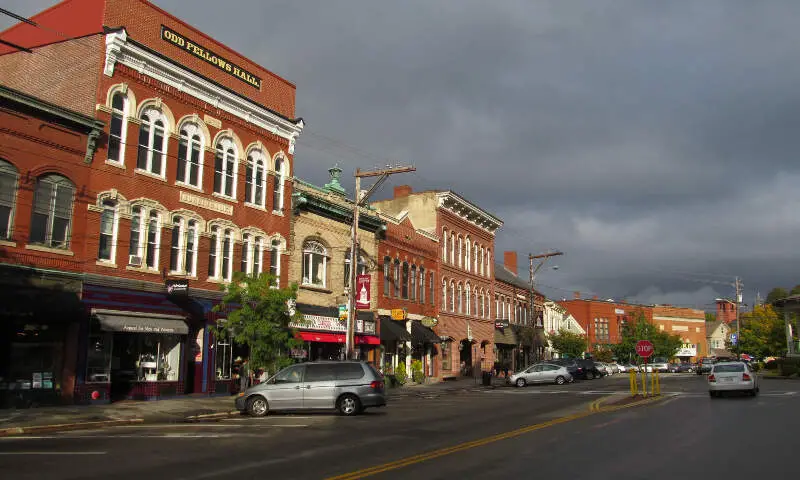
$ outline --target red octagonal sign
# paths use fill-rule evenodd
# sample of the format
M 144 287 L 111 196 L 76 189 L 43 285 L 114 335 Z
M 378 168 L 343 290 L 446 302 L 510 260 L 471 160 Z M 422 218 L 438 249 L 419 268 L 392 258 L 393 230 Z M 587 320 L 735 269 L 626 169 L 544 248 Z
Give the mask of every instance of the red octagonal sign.
M 654 347 L 651 341 L 645 340 L 639 340 L 636 345 L 636 351 L 639 356 L 644 358 L 648 358 L 652 355 L 654 351 Z

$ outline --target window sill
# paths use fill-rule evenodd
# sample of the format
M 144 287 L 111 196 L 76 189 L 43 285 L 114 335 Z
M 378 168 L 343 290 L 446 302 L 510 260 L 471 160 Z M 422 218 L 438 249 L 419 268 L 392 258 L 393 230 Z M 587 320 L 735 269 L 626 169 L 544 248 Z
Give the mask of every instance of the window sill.
M 147 267 L 136 267 L 128 265 L 127 267 L 126 265 L 126 270 L 131 271 L 142 273 L 154 274 L 155 275 L 159 275 L 162 273 L 158 270 Z
M 224 280 L 220 278 L 218 278 L 208 277 L 206 281 L 209 283 L 224 285 L 226 285 L 230 283 L 232 281 L 228 280 Z
M 74 256 L 74 252 L 64 249 L 49 247 L 41 245 L 29 244 L 25 246 L 25 250 L 31 250 L 36 251 L 56 254 L 66 256 Z
M 180 181 L 176 181 L 175 185 L 186 189 L 196 191 L 194 192 L 204 193 L 203 189 L 200 187 L 187 183 L 182 182 Z
M 116 269 L 118 266 L 114 263 L 110 261 L 101 260 L 97 260 L 95 265 L 107 268 L 111 268 Z
M 318 292 L 323 293 L 333 293 L 333 291 L 323 286 L 319 286 L 304 284 L 302 284 L 298 287 L 301 289 Z
M 267 212 L 267 211 L 266 207 L 251 203 L 246 202 L 243 204 L 247 207 L 255 209 L 260 211 Z
M 110 159 L 106 159 L 105 164 L 125 171 L 125 167 L 123 163 L 121 162 Z
M 240 203 L 235 199 L 237 198 L 232 197 L 222 194 L 216 192 L 212 192 L 212 196 L 232 203 L 236 204 Z
M 168 277 L 181 279 L 192 280 L 197 280 L 197 276 L 193 274 L 182 272 L 171 271 L 167 273 Z
M 15 247 L 17 246 L 16 242 L 5 240 L 0 240 L 0 246 L 11 247 Z
M 166 182 L 166 178 L 164 176 L 157 174 L 144 170 L 137 168 L 133 171 L 138 175 L 142 175 L 145 176 L 165 182 Z
M 273 215 L 280 216 L 284 216 L 284 214 L 283 210 L 273 210 L 272 213 Z

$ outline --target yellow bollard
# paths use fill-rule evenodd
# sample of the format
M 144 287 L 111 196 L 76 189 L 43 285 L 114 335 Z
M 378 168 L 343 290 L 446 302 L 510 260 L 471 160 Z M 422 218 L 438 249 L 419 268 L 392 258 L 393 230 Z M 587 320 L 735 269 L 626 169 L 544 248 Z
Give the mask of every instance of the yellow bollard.
M 654 367 L 651 377 L 651 393 L 654 397 L 656 394 L 656 385 L 658 372 Z
M 660 388 L 660 374 L 658 373 L 656 373 L 656 389 L 654 392 L 655 394 L 660 396 L 661 393 Z
M 636 372 L 633 368 L 629 370 L 630 386 L 631 396 L 636 396 L 638 392 L 638 384 L 636 376 Z
M 642 388 L 641 393 L 642 391 L 643 396 L 647 396 L 646 372 L 646 366 L 645 366 L 642 371 L 642 379 L 641 377 L 642 384 Z

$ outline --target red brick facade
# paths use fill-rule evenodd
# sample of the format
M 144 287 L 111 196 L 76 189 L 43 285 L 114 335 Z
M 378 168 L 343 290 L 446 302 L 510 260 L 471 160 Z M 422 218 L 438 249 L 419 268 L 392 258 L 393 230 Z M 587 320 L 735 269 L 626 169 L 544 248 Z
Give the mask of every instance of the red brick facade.
M 569 311 L 587 333 L 589 351 L 593 351 L 596 344 L 616 344 L 621 340 L 621 325 L 625 322 L 635 321 L 641 312 L 649 322 L 653 322 L 653 307 L 590 299 L 575 299 L 557 302 Z
M 716 299 L 716 320 L 725 322 L 726 324 L 730 324 L 736 321 L 736 304 L 732 300 L 724 299 Z
M 676 356 L 687 361 L 695 361 L 699 358 L 707 355 L 706 346 L 705 312 L 701 310 L 669 306 L 654 306 L 653 311 L 653 321 L 656 326 L 667 333 L 680 336 L 684 341 Z

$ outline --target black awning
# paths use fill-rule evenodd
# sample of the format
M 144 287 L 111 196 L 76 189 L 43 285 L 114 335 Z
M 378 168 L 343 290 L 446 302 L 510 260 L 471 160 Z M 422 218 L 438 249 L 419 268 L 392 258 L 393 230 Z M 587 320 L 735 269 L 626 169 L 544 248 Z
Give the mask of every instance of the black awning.
M 440 337 L 433 332 L 430 328 L 423 326 L 419 320 L 412 320 L 411 331 L 412 343 L 416 345 L 429 344 L 436 344 L 441 343 Z
M 168 334 L 187 335 L 189 330 L 187 325 L 184 320 L 173 316 L 146 315 L 136 314 L 126 312 L 110 313 L 98 313 L 94 313 L 101 326 L 101 330 L 106 331 L 136 333 L 145 333 Z
M 516 346 L 519 341 L 513 329 L 508 327 L 501 330 L 499 329 L 495 329 L 494 334 L 494 343 L 500 345 L 505 345 Z
M 382 316 L 380 318 L 380 339 L 384 342 L 395 342 L 408 340 L 412 337 L 399 322 L 391 319 L 389 316 Z

